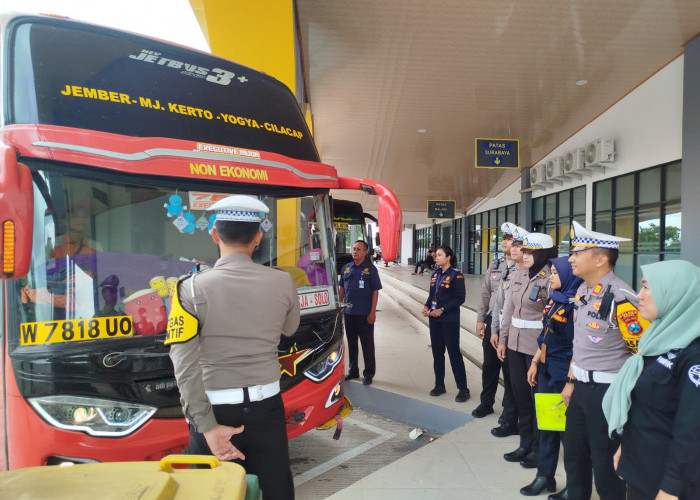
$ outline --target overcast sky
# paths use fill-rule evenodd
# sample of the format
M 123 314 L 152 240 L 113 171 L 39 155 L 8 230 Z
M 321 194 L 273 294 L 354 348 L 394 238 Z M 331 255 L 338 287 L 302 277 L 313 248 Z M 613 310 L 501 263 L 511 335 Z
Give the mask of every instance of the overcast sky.
M 209 52 L 209 48 L 194 15 L 188 0 L 121 0 L 117 1 L 97 0 L 0 0 L 0 13 L 12 12 L 29 13 L 45 13 L 61 15 L 80 20 L 142 34 L 174 42 Z

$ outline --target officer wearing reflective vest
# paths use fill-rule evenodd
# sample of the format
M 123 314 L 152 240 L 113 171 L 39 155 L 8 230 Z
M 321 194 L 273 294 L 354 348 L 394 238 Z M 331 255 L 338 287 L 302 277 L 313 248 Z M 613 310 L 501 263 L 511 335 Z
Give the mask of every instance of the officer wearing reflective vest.
M 211 235 L 221 254 L 214 267 L 187 277 L 178 283 L 168 323 L 166 343 L 169 347 L 185 415 L 190 427 L 189 454 L 213 454 L 222 460 L 233 460 L 243 465 L 248 473 L 257 475 L 264 498 L 294 499 L 294 489 L 289 460 L 285 413 L 280 390 L 280 372 L 277 350 L 281 334 L 290 336 L 298 329 L 300 314 L 297 290 L 291 276 L 285 272 L 257 264 L 252 261 L 253 250 L 261 241 L 260 221 L 269 211 L 267 206 L 255 198 L 240 195 L 224 198 L 210 207 L 216 215 Z
M 605 393 L 628 357 L 636 352 L 637 343 L 649 323 L 638 315 L 636 294 L 631 287 L 613 273 L 621 242 L 631 240 L 588 230 L 574 220 L 571 231 L 571 255 L 569 260 L 574 275 L 583 279 L 575 297 L 573 355 L 562 398 L 568 406 L 564 445 L 564 461 L 567 474 L 568 499 L 590 499 L 592 476 L 601 499 L 625 499 L 625 485 L 613 469 L 613 456 L 619 444 L 619 438 L 608 438 L 607 424 L 601 405 Z

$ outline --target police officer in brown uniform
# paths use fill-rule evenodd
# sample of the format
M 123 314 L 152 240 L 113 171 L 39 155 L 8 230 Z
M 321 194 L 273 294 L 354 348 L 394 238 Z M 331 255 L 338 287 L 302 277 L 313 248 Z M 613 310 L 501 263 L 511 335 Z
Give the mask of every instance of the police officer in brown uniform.
M 584 279 L 575 296 L 573 355 L 566 385 L 562 393 L 563 401 L 568 404 L 566 427 L 564 438 L 564 461 L 567 474 L 567 494 L 569 500 L 589 500 L 592 492 L 592 475 L 601 500 L 625 499 L 625 484 L 617 475 L 613 466 L 613 456 L 619 444 L 619 439 L 609 439 L 607 425 L 601 404 L 606 391 L 625 361 L 636 349 L 636 344 L 649 323 L 639 316 L 636 295 L 632 288 L 613 273 L 620 242 L 630 240 L 587 230 L 574 221 L 572 226 L 570 263 L 574 275 Z
M 190 427 L 189 454 L 213 454 L 223 460 L 234 460 L 244 466 L 247 473 L 257 474 L 264 499 L 294 499 L 294 489 L 289 460 L 285 413 L 280 390 L 280 372 L 277 350 L 281 334 L 290 336 L 299 328 L 300 312 L 296 287 L 290 275 L 282 271 L 256 264 L 252 260 L 252 253 L 261 240 L 260 220 L 270 210 L 257 199 L 246 196 L 230 196 L 214 204 L 210 209 L 216 212 L 216 220 L 211 234 L 221 253 L 214 267 L 185 278 L 178 285 L 169 319 L 167 339 L 185 415 Z
M 502 234 L 501 249 L 504 255 L 494 260 L 487 270 L 482 283 L 481 300 L 477 312 L 476 334 L 482 339 L 483 362 L 482 369 L 482 389 L 479 406 L 472 411 L 472 415 L 476 418 L 482 418 L 492 413 L 498 382 L 499 375 L 502 365 L 493 346 L 490 341 L 491 333 L 491 324 L 494 312 L 497 316 L 499 311 L 494 311 L 498 291 L 501 287 L 504 277 L 510 273 L 510 269 L 516 265 L 510 258 L 510 251 L 513 240 L 513 229 L 515 225 L 506 221 L 501 227 Z M 504 396 L 504 408 L 507 403 Z
M 537 339 L 543 329 L 542 312 L 547 302 L 550 270 L 547 264 L 548 259 L 557 255 L 550 235 L 539 233 L 530 233 L 524 239 L 523 250 L 531 253 L 538 252 L 531 267 L 516 271 L 513 277 L 510 292 L 505 303 L 503 321 L 499 339 L 498 354 L 502 361 L 508 356 L 512 387 L 517 406 L 520 437 L 519 448 L 504 455 L 505 460 L 511 462 L 519 462 L 522 467 L 531 468 L 538 466 L 539 436 L 535 423 L 534 396 L 533 390 L 527 381 L 527 372 L 538 348 Z

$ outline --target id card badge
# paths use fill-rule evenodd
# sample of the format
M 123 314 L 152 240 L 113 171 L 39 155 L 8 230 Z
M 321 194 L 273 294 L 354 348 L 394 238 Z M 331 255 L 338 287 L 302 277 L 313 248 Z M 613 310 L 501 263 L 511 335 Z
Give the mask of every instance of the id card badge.
M 435 310 L 437 306 L 437 304 L 435 300 L 432 301 L 431 310 Z
M 359 280 L 359 287 L 360 289 L 364 289 L 364 280 L 360 279 L 362 280 Z

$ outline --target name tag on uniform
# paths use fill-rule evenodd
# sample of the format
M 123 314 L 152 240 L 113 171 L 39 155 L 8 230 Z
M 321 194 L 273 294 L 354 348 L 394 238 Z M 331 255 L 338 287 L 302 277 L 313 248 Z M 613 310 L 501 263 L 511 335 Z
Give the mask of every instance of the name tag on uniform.
M 365 286 L 364 280 L 360 279 L 362 280 L 359 280 L 359 287 L 360 289 L 364 289 L 364 284 Z
M 436 302 L 434 299 L 432 302 L 432 306 L 431 308 L 432 310 L 436 309 Z

